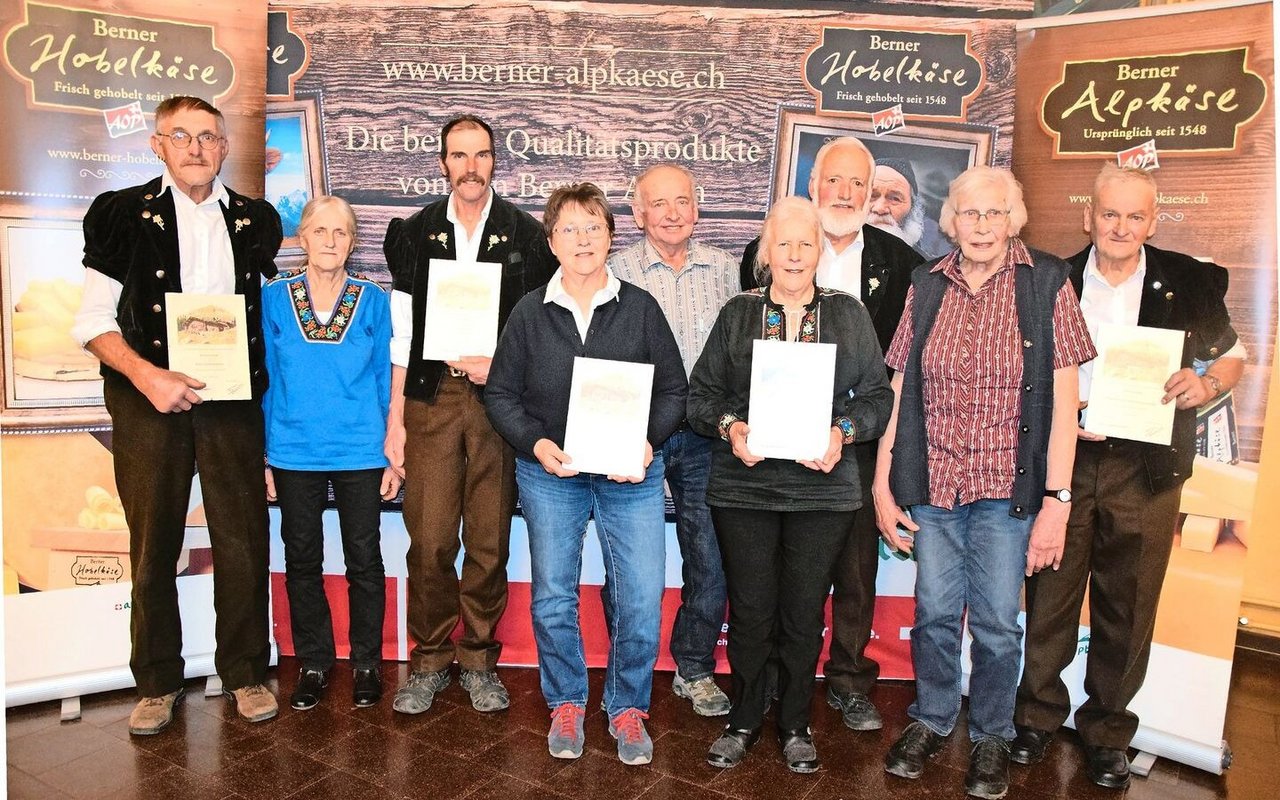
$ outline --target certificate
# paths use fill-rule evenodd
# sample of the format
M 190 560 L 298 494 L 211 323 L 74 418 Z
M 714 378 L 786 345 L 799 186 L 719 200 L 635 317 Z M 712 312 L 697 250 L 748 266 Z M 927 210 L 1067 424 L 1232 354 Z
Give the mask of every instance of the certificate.
M 427 360 L 454 361 L 467 356 L 492 356 L 496 348 L 501 275 L 502 265 L 494 262 L 461 262 L 450 260 L 431 259 L 426 302 L 424 340 L 422 355 Z
M 1091 387 L 1082 423 L 1085 430 L 1097 434 L 1137 441 L 1170 445 L 1176 404 L 1161 404 L 1168 378 L 1180 368 L 1185 335 L 1184 331 L 1106 323 L 1099 325 L 1094 340 L 1098 355 L 1093 364 Z
M 624 476 L 641 476 L 645 474 L 644 458 L 654 371 L 653 364 L 575 357 L 570 393 L 564 450 L 572 459 L 567 466 L 580 472 Z
M 832 404 L 837 346 L 833 343 L 806 343 L 756 339 L 753 344 L 747 447 L 752 454 L 763 457 L 797 460 L 814 460 L 824 456 L 829 446 L 832 423 Z
M 165 293 L 169 369 L 183 373 L 206 384 L 205 388 L 196 391 L 202 400 L 252 400 L 247 337 L 247 319 L 244 295 L 212 295 Z

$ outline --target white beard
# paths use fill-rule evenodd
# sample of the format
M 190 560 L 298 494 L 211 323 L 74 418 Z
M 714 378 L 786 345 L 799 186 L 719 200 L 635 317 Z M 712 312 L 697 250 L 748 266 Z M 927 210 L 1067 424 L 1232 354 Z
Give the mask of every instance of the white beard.
M 831 237 L 840 238 L 854 234 L 861 228 L 866 215 L 855 211 L 843 210 L 836 211 L 829 207 L 819 209 L 820 222 L 824 233 Z
M 867 220 L 873 226 L 896 236 L 908 244 L 914 246 L 921 238 L 923 234 L 923 225 L 924 211 L 922 203 L 912 206 L 905 220 L 901 225 L 889 214 L 869 214 Z

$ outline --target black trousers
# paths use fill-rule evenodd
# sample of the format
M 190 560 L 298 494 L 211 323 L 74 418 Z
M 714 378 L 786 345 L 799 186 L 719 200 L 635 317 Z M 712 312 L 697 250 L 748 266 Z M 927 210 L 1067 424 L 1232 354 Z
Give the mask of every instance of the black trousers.
M 264 681 L 269 658 L 268 565 L 268 527 L 263 466 L 263 417 L 258 400 L 205 402 L 184 413 L 161 414 L 125 378 L 112 375 L 104 381 L 105 404 L 113 422 L 113 453 L 115 476 L 129 529 L 132 577 L 130 665 L 141 697 L 159 696 L 182 688 L 185 667 L 176 580 L 177 564 L 182 549 L 193 474 L 198 467 L 214 562 L 215 668 L 228 691 Z
M 380 489 L 383 469 L 315 471 L 296 471 L 272 467 L 281 515 L 281 533 L 285 549 L 286 584 L 295 652 L 305 669 L 329 671 L 336 659 L 332 619 L 323 580 L 324 542 L 323 515 L 329 486 L 332 482 L 339 520 L 348 588 L 348 617 L 351 665 L 355 668 L 375 668 L 380 662 L 385 603 L 385 574 L 380 548 Z
M 850 534 L 839 556 L 833 577 L 832 612 L 832 633 L 828 659 L 824 667 L 824 677 L 829 686 L 841 692 L 869 694 L 879 676 L 880 665 L 865 654 L 872 632 L 876 595 L 876 580 L 879 563 L 879 537 L 871 495 L 871 487 L 879 441 L 857 443 L 854 448 L 863 505 L 855 514 Z
M 728 655 L 734 702 L 727 724 L 736 729 L 755 729 L 761 727 L 765 706 L 765 666 L 775 648 L 779 664 L 778 687 L 780 696 L 777 723 L 784 731 L 808 727 L 810 702 L 823 641 L 824 608 L 837 558 L 848 536 L 854 512 L 816 511 L 766 511 L 712 506 L 712 515 L 724 563 L 729 599 Z
M 1089 590 L 1090 637 L 1084 686 L 1088 698 L 1075 714 L 1076 727 L 1086 745 L 1127 748 L 1137 728 L 1138 717 L 1126 709 L 1145 679 L 1160 592 L 1170 556 L 1179 508 L 1181 485 L 1155 494 L 1151 493 L 1138 445 L 1121 440 L 1078 443 L 1072 485 L 1073 500 L 1061 569 L 1040 572 L 1026 583 L 1027 618 L 1025 668 L 1017 696 L 1015 722 L 1044 730 L 1055 731 L 1071 713 L 1068 689 L 1059 674 L 1075 657 L 1080 613 L 1086 586 Z

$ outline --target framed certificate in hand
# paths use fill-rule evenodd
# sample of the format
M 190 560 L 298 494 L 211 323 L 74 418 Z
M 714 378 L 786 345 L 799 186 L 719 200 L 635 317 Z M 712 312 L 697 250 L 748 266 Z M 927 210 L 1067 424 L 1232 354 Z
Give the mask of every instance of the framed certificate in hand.
M 170 370 L 183 373 L 205 383 L 205 388 L 196 391 L 204 401 L 252 399 L 248 351 L 246 306 L 243 294 L 209 295 L 178 293 L 165 293 L 169 365 Z
M 645 475 L 644 457 L 654 372 L 653 364 L 575 357 L 570 394 L 564 450 L 572 459 L 567 466 L 579 472 L 635 477 Z
M 813 460 L 824 456 L 830 443 L 835 366 L 837 346 L 832 343 L 807 343 L 757 339 L 754 343 L 749 406 L 747 448 L 753 455 L 794 460 Z
M 1082 425 L 1087 432 L 1136 441 L 1167 445 L 1171 443 L 1175 404 L 1161 402 L 1165 392 L 1164 385 L 1180 367 L 1185 331 L 1107 323 L 1100 325 L 1094 339 L 1098 354 L 1092 368 L 1092 379 Z
M 494 262 L 466 262 L 432 259 L 430 263 L 425 318 L 423 358 L 429 360 L 454 361 L 467 356 L 492 356 L 496 347 L 502 265 Z

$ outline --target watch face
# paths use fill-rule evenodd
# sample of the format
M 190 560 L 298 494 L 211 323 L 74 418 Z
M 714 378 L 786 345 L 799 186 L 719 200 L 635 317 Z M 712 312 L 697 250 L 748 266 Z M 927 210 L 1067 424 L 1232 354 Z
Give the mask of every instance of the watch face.
M 1061 489 L 1057 490 L 1045 490 L 1045 497 L 1052 497 L 1064 503 L 1067 503 L 1071 502 L 1072 496 L 1069 489 Z

